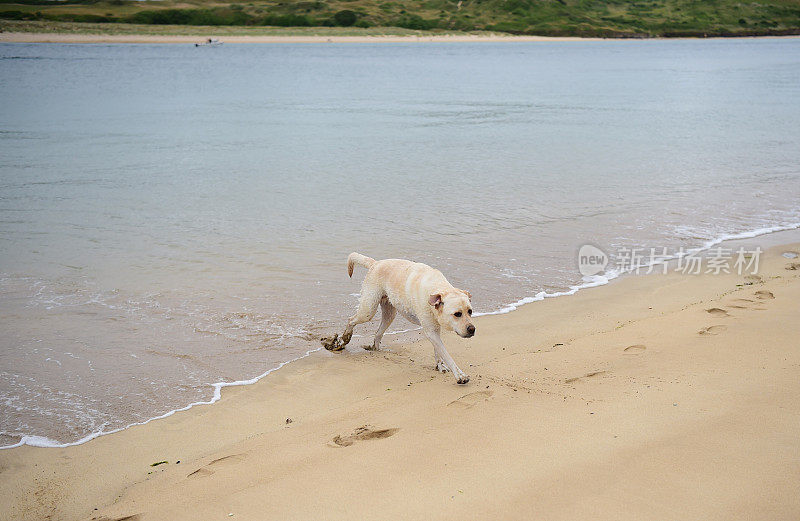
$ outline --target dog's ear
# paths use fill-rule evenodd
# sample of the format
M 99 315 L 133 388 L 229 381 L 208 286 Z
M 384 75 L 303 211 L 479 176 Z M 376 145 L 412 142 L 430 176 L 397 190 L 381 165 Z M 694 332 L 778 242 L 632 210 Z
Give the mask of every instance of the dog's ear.
M 442 304 L 442 295 L 440 294 L 432 294 L 434 295 L 430 295 L 428 300 L 429 304 L 437 308 Z
M 471 294 L 469 291 L 463 290 L 462 291 L 467 295 L 468 299 L 472 300 L 471 299 L 472 295 Z

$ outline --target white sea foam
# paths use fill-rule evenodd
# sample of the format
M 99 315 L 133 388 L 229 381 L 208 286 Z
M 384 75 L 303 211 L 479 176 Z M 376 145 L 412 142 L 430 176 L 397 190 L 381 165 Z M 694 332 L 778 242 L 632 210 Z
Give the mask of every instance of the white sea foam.
M 791 223 L 793 224 L 781 225 L 757 229 L 756 230 L 724 235 L 706 242 L 704 246 L 695 251 L 700 251 L 707 250 L 723 242 L 737 240 L 752 238 L 759 236 L 777 232 L 786 231 L 800 228 L 800 223 Z
M 626 270 L 608 270 L 602 275 L 596 275 L 589 277 L 583 277 L 583 283 L 572 286 L 566 291 L 548 293 L 543 291 L 531 297 L 525 297 L 498 310 L 474 314 L 474 316 L 504 314 L 515 310 L 523 305 L 543 300 L 547 298 L 572 295 L 583 289 L 604 285 L 623 274 L 633 272 L 636 268 Z M 772 233 L 792 230 L 800 228 L 800 222 L 791 224 L 774 226 L 749 231 L 723 235 L 705 242 L 701 247 L 685 250 L 682 255 L 677 255 L 659 260 L 655 262 L 641 265 L 639 269 L 646 268 L 658 264 L 671 261 L 687 255 L 693 255 L 710 249 L 724 242 L 752 238 Z
M 615 271 L 610 271 L 603 275 L 596 275 L 589 277 L 583 277 L 583 283 L 571 286 L 569 290 L 549 293 L 544 291 L 540 292 L 533 296 L 528 296 L 494 311 L 474 313 L 474 316 L 496 315 L 509 313 L 524 305 L 550 298 L 573 295 L 582 289 L 604 285 L 613 279 L 618 277 L 620 273 Z
M 131 427 L 148 424 L 153 421 L 169 417 L 176 413 L 188 410 L 195 406 L 202 405 L 210 405 L 220 400 L 222 388 L 249 385 L 253 384 L 275 371 L 291 363 L 307 357 L 315 352 L 320 351 L 322 347 L 307 351 L 304 355 L 282 362 L 275 367 L 251 379 L 231 382 L 218 382 L 211 385 L 214 390 L 211 400 L 193 402 L 183 407 L 171 410 L 161 415 L 150 418 L 144 421 L 132 423 L 120 428 L 106 431 L 102 430 L 94 432 L 74 442 L 62 443 L 43 436 L 31 435 L 25 435 L 21 437 L 20 441 L 12 445 L 0 446 L 0 450 L 18 447 L 24 445 L 47 448 L 60 448 L 79 445 L 101 436 L 121 431 Z
M 153 417 L 141 422 L 132 423 L 124 427 L 106 431 L 102 430 L 90 434 L 74 442 L 62 443 L 43 436 L 25 435 L 15 444 L 0 447 L 1 450 L 27 445 L 37 447 L 45 447 L 60 448 L 79 445 L 103 435 L 115 433 L 131 427 L 142 425 L 171 416 L 176 413 L 188 410 L 195 406 L 212 404 L 220 400 L 222 388 L 254 384 L 271 373 L 295 361 L 305 358 L 322 349 L 321 347 L 307 351 L 304 355 L 282 362 L 275 367 L 251 379 L 231 382 L 218 382 L 210 385 L 215 389 L 210 400 L 194 402 L 161 415 Z M 496 315 L 509 313 L 524 305 L 550 298 L 573 295 L 582 289 L 601 286 L 632 270 L 608 270 L 602 275 L 583 277 L 582 283 L 570 286 L 569 290 L 554 292 L 540 292 L 533 296 L 528 296 L 494 311 L 475 313 L 474 316 Z M 792 223 L 742 232 L 723 235 L 707 241 L 701 247 L 685 250 L 684 255 L 696 254 L 710 249 L 726 241 L 746 239 L 777 232 L 800 229 L 800 223 Z M 389 333 L 396 334 L 418 330 L 418 327 Z M 660 260 L 655 264 L 677 259 L 678 255 L 668 259 Z M 649 264 L 641 267 L 647 268 Z

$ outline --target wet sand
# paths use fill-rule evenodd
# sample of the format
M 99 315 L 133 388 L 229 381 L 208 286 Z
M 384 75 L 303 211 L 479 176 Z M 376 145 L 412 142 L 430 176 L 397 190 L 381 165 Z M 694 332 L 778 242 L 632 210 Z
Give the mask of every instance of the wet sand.
M 467 340 L 449 334 L 443 339 L 460 366 L 473 377 L 467 386 L 457 386 L 450 375 L 434 373 L 432 349 L 426 342 L 394 346 L 388 338 L 382 352 L 367 352 L 352 344 L 341 354 L 322 352 L 288 366 L 250 387 L 224 389 L 222 401 L 65 449 L 17 448 L 0 452 L 0 497 L 4 498 L 0 519 L 174 520 L 213 519 L 791 519 L 800 517 L 800 442 L 797 419 L 800 415 L 800 319 L 800 261 L 782 256 L 787 251 L 800 252 L 800 242 L 768 249 L 756 278 L 733 274 L 629 276 L 609 285 L 528 305 L 510 314 L 476 318 L 477 336 Z M 374 331 L 376 321 L 360 329 Z

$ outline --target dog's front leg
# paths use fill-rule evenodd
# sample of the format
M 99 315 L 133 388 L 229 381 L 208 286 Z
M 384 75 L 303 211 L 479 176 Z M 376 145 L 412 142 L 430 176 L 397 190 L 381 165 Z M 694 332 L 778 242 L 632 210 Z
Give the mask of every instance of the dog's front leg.
M 439 332 L 434 330 L 435 331 L 425 331 L 425 334 L 434 346 L 436 361 L 437 359 L 437 369 L 441 361 L 449 369 L 456 379 L 457 383 L 462 384 L 466 384 L 469 380 L 469 376 L 464 373 L 456 364 L 447 351 L 441 339 Z

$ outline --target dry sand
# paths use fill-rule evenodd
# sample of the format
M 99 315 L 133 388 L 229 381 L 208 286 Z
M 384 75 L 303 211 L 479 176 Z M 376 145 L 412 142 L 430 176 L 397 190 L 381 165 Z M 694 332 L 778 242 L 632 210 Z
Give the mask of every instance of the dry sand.
M 432 348 L 423 342 L 370 353 L 357 348 L 340 354 L 322 352 L 282 369 L 253 386 L 225 389 L 221 401 L 66 449 L 25 448 L 0 451 L 0 518 L 9 520 L 74 519 L 202 520 L 425 519 L 676 519 L 799 519 L 800 515 L 800 259 L 785 259 L 779 253 L 800 250 L 799 243 L 771 249 L 762 261 L 759 280 L 734 275 L 658 275 L 631 277 L 569 297 L 536 302 L 508 315 L 479 317 L 476 338 L 465 340 L 449 334 L 444 341 L 473 381 L 457 387 L 450 376 L 433 372 Z

